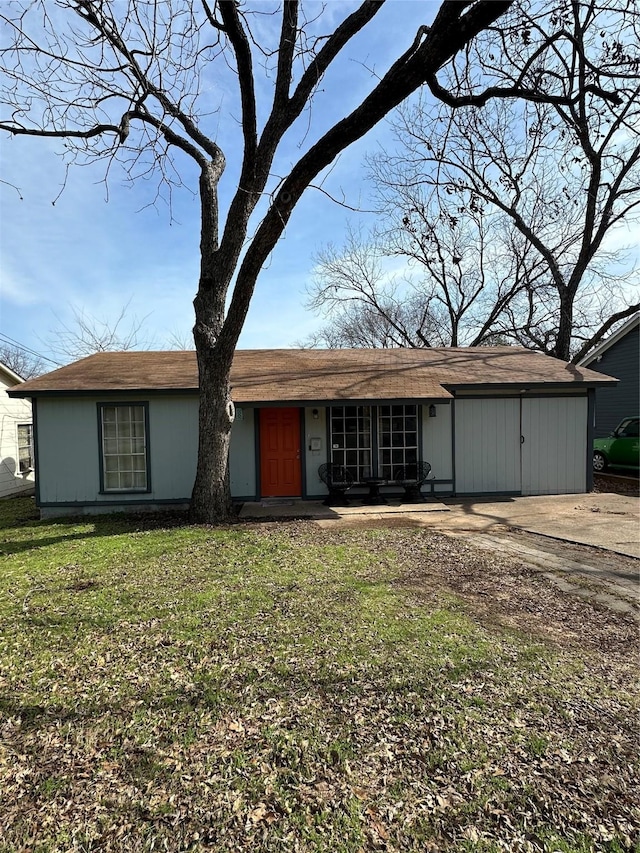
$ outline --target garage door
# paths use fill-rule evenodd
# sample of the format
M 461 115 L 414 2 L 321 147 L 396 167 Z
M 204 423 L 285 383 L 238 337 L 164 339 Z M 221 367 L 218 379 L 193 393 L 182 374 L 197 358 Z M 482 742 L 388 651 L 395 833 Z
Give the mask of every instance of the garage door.
M 516 398 L 503 399 L 475 399 L 455 401 L 455 489 L 458 494 L 521 492 L 520 421 L 520 400 Z
M 522 495 L 548 494 L 579 493 L 586 491 L 587 451 L 587 397 L 570 398 L 535 398 L 522 400 Z

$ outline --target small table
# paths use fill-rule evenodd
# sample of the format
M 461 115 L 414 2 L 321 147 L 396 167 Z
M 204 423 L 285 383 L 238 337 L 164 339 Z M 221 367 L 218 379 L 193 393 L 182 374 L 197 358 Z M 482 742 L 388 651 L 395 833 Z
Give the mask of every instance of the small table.
M 363 499 L 363 503 L 367 505 L 387 505 L 387 500 L 379 493 L 380 486 L 386 484 L 386 479 L 375 477 L 363 477 L 363 482 L 369 486 L 369 494 Z

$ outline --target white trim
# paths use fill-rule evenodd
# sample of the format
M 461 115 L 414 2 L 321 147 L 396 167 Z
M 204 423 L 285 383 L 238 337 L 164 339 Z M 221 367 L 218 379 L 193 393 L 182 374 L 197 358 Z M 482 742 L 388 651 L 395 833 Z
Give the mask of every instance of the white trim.
M 629 319 L 613 334 L 600 343 L 586 356 L 579 362 L 577 366 L 584 367 L 588 367 L 592 362 L 600 357 L 614 344 L 640 324 L 640 312 L 634 315 Z
M 2 362 L 0 362 L 0 371 L 4 372 L 13 383 L 17 385 L 22 384 L 26 381 L 23 378 Z

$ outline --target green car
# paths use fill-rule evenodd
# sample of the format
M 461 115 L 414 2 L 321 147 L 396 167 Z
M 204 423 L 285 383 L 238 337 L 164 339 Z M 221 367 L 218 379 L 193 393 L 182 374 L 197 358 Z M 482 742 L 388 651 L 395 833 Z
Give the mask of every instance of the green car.
M 640 421 L 638 417 L 624 418 L 608 438 L 594 439 L 593 468 L 596 473 L 604 471 L 609 467 L 633 467 L 637 468 L 640 464 L 640 446 L 639 429 Z

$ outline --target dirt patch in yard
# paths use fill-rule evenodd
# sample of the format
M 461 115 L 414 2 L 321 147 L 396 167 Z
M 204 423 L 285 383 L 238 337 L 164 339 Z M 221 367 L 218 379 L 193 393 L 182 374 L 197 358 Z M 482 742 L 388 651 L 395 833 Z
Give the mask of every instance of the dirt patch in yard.
M 307 522 L 291 522 L 286 526 L 293 537 L 312 535 L 316 542 L 320 540 L 337 545 L 361 541 L 364 548 L 371 549 L 371 536 L 375 536 L 375 551 L 382 559 L 397 562 L 401 571 L 395 585 L 410 589 L 417 599 L 435 601 L 449 594 L 457 597 L 464 608 L 485 624 L 518 631 L 562 647 L 576 647 L 608 655 L 610 665 L 615 661 L 627 676 L 631 667 L 637 669 L 637 644 L 639 637 L 637 598 L 632 593 L 640 562 L 630 557 L 505 528 L 490 535 L 468 533 L 454 536 L 416 526 L 411 517 L 390 516 L 366 523 L 363 519 L 321 529 Z M 616 609 L 602 593 L 610 594 L 612 600 L 625 602 L 629 608 Z M 613 581 L 616 575 L 627 580 L 627 588 Z M 556 581 L 558 577 L 567 581 L 569 589 Z M 273 526 L 282 529 L 282 522 L 276 522 Z M 537 555 L 537 563 L 529 551 Z M 564 572 L 557 567 L 564 564 Z
M 638 638 L 638 625 L 630 611 L 615 611 L 604 601 L 599 601 L 596 596 L 610 588 L 606 583 L 571 573 L 572 586 L 568 589 L 557 583 L 555 573 L 543 571 L 526 559 L 505 550 L 491 550 L 492 542 L 484 542 L 480 548 L 470 536 L 463 545 L 459 539 L 452 548 L 451 537 L 436 535 L 430 539 L 429 550 L 432 556 L 429 563 L 421 563 L 419 571 L 411 572 L 402 580 L 417 589 L 436 587 L 444 582 L 482 622 L 522 632 L 560 646 L 574 646 L 615 655 L 627 670 L 627 660 L 635 667 L 637 663 L 631 651 Z M 552 541 L 544 543 L 556 556 L 566 556 L 567 552 L 584 560 L 584 555 L 579 546 L 569 546 Z M 610 562 L 618 568 L 623 564 L 628 569 L 632 559 L 611 555 Z M 502 539 L 503 544 L 514 539 L 539 540 L 543 538 L 511 533 Z M 592 596 L 578 596 L 577 591 L 591 590 Z

